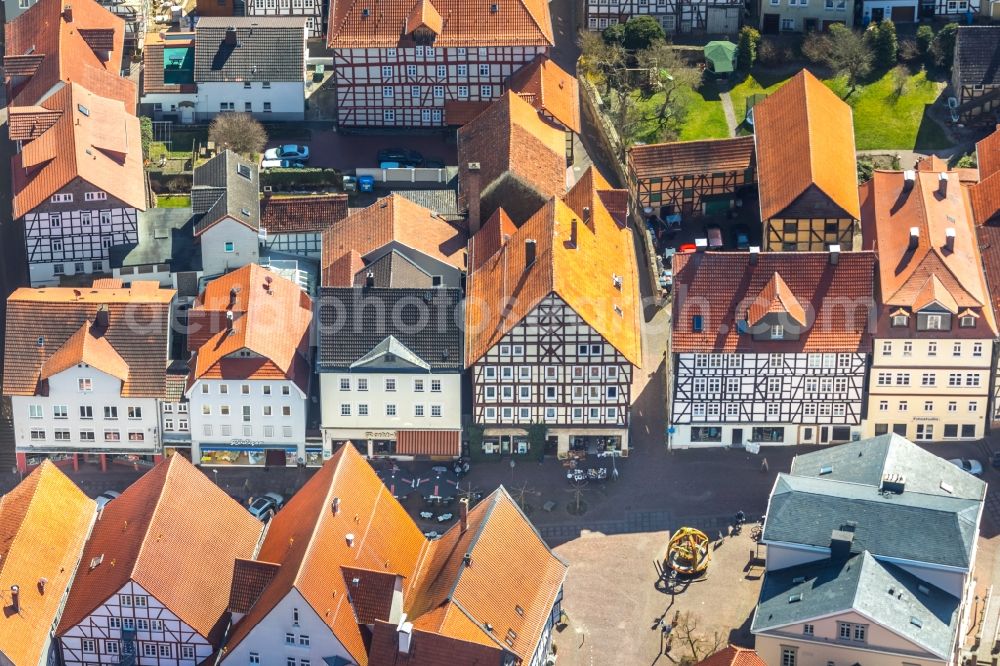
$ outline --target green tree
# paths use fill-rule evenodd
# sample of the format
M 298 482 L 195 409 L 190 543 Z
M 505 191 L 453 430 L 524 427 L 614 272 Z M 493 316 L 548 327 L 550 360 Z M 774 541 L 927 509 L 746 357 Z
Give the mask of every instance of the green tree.
M 638 51 L 649 47 L 656 42 L 665 42 L 665 34 L 661 25 L 651 16 L 639 16 L 628 20 L 625 25 L 623 44 L 628 51 Z
M 812 61 L 827 66 L 839 75 L 845 75 L 848 79 L 848 96 L 855 91 L 860 80 L 872 71 L 873 52 L 864 36 L 839 23 L 832 24 L 827 33 L 811 33 L 806 39 L 802 47 L 803 54 Z
M 547 429 L 545 423 L 531 423 L 527 428 L 527 437 L 530 451 L 538 460 L 542 460 L 544 456 L 545 444 L 547 436 Z
M 956 168 L 977 168 L 978 165 L 977 160 L 977 155 L 974 151 L 970 153 L 962 155 L 956 162 L 954 166 Z
M 931 52 L 932 47 L 935 35 L 932 27 L 928 25 L 920 25 L 917 30 L 916 35 L 916 42 L 918 50 L 921 56 L 926 58 Z
M 221 113 L 215 117 L 209 128 L 209 140 L 213 141 L 220 150 L 227 148 L 244 156 L 255 155 L 261 153 L 267 141 L 267 134 L 262 124 L 247 113 Z
M 144 161 L 149 160 L 151 144 L 153 140 L 153 129 L 152 120 L 148 117 L 142 116 L 140 120 L 141 146 Z
M 601 35 L 605 43 L 609 45 L 619 45 L 623 44 L 625 36 L 625 25 L 621 23 L 616 23 L 608 26 L 606 29 L 602 31 Z
M 870 27 L 868 32 L 874 59 L 875 66 L 881 69 L 888 69 L 896 65 L 898 53 L 898 38 L 894 23 L 890 20 L 886 19 Z
M 909 71 L 905 65 L 900 64 L 892 69 L 892 97 L 897 101 L 906 93 L 909 82 Z
M 751 26 L 745 26 L 739 31 L 739 36 L 737 50 L 737 65 L 740 71 L 749 71 L 755 63 L 757 58 L 757 49 L 761 39 L 760 32 Z
M 935 36 L 932 45 L 932 51 L 936 64 L 950 70 L 953 62 L 955 45 L 958 27 L 958 23 L 948 23 L 940 29 Z
M 856 165 L 857 171 L 857 177 L 859 184 L 864 183 L 871 179 L 872 176 L 875 169 L 874 161 L 869 156 L 862 156 L 857 159 Z

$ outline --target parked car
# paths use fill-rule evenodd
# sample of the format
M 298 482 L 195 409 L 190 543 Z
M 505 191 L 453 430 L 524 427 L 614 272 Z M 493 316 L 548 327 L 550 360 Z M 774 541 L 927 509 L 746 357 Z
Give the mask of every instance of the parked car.
M 109 503 L 121 495 L 118 491 L 108 490 L 99 495 L 96 499 L 97 508 L 102 509 Z
M 749 250 L 749 228 L 745 225 L 736 225 L 733 229 L 736 247 L 739 250 Z
M 722 230 L 718 225 L 709 225 L 706 229 L 706 234 L 708 242 L 708 249 L 722 249 L 724 245 L 723 241 Z
M 302 168 L 306 165 L 301 161 L 289 159 L 265 159 L 261 161 L 260 169 L 281 168 Z
M 249 512 L 255 517 L 264 522 L 270 519 L 284 504 L 284 499 L 280 494 L 269 492 L 254 500 L 248 508 Z
M 424 161 L 422 154 L 416 151 L 398 148 L 391 148 L 378 151 L 377 160 L 380 164 L 386 162 L 396 162 L 402 167 L 419 167 L 423 165 Z
M 265 150 L 263 157 L 266 160 L 288 159 L 302 161 L 308 161 L 310 157 L 310 152 L 308 146 L 292 144 L 287 144 Z
M 983 467 L 981 463 L 974 459 L 952 459 L 948 461 L 971 475 L 979 477 L 983 474 Z

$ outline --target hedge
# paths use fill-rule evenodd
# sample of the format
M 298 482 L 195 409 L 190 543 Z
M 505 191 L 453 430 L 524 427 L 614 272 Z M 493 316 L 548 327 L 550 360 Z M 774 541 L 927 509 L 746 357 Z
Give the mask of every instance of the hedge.
M 289 190 L 316 189 L 333 188 L 342 189 L 342 176 L 337 170 L 317 168 L 277 168 L 260 171 L 260 181 L 262 186 L 270 186 L 276 191 Z

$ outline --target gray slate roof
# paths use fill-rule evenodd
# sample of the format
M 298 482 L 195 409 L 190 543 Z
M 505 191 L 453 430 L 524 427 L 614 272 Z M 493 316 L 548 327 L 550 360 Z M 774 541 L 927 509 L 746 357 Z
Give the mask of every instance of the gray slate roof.
M 375 281 L 374 287 L 393 288 L 401 287 L 422 288 L 430 288 L 434 285 L 432 276 L 400 252 L 394 249 L 367 265 L 355 275 L 354 286 L 364 286 L 366 282 L 368 273 L 372 273 Z
M 890 557 L 969 569 L 986 484 L 901 437 L 890 435 L 844 445 L 796 457 L 790 474 L 780 474 L 771 495 L 763 536 L 764 540 L 829 548 L 832 532 L 851 522 L 857 523 L 851 552 L 871 551 L 876 557 Z M 880 484 L 884 474 L 902 474 L 906 479 L 903 493 L 882 492 Z
M 212 82 L 304 82 L 305 62 L 305 17 L 202 17 L 196 25 L 194 78 L 197 83 Z M 225 44 L 226 31 L 233 26 L 237 33 L 237 45 Z
M 960 26 L 957 31 L 954 62 L 959 72 L 962 84 L 971 85 L 977 84 L 992 85 L 1000 85 L 1000 24 L 989 26 Z
M 257 166 L 229 150 L 225 150 L 193 170 L 192 209 L 198 217 L 194 233 L 199 234 L 212 225 L 227 216 L 243 223 L 255 230 L 259 229 L 260 222 L 259 180 Z
M 949 658 L 958 631 L 960 600 L 938 588 L 924 582 L 897 566 L 877 560 L 867 550 L 840 561 L 828 559 L 766 573 L 751 630 L 754 634 L 842 612 L 855 611 L 941 658 Z M 790 601 L 794 595 L 802 595 L 798 601 Z
M 194 241 L 193 233 L 194 219 L 192 208 L 152 208 L 138 214 L 138 242 L 113 246 L 109 251 L 112 268 L 169 264 L 172 272 L 195 271 L 201 270 L 201 254 Z
M 317 368 L 319 372 L 349 369 L 355 363 L 385 343 L 389 336 L 429 366 L 431 371 L 458 372 L 463 369 L 462 295 L 459 290 L 445 288 L 423 289 L 404 288 L 324 287 L 320 291 L 317 303 L 319 324 Z

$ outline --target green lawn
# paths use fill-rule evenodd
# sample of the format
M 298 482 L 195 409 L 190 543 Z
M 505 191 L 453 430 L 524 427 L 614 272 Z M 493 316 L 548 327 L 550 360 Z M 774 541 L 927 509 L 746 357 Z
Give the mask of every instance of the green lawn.
M 183 208 L 190 207 L 191 203 L 191 199 L 190 195 L 157 195 L 157 207 L 164 208 Z
M 923 71 L 910 76 L 903 94 L 897 99 L 893 93 L 893 78 L 891 72 L 874 82 L 860 87 L 846 100 L 853 107 L 856 150 L 889 149 L 913 150 L 947 148 L 950 144 L 941 127 L 926 115 L 926 107 L 932 104 L 940 94 L 940 84 L 927 79 Z M 775 92 L 785 81 L 760 81 L 752 75 L 734 87 L 730 93 L 737 118 L 743 118 L 747 99 L 751 94 Z M 845 76 L 823 81 L 842 98 L 847 92 Z
M 724 138 L 728 136 L 728 129 L 718 92 L 712 83 L 707 83 L 697 90 L 688 90 L 684 93 L 687 101 L 687 113 L 680 127 L 678 139 L 683 141 L 713 138 Z M 662 141 L 662 131 L 658 119 L 658 114 L 664 98 L 662 92 L 645 98 L 638 91 L 633 94 L 646 121 L 638 133 L 636 140 L 647 143 L 657 143 Z

